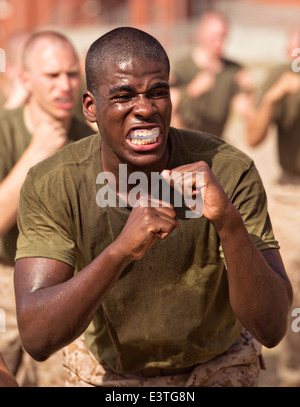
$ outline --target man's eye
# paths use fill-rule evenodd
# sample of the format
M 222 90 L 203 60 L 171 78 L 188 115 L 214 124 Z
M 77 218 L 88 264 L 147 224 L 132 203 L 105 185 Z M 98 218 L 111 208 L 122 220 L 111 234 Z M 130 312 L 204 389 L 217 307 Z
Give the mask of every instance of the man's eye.
M 80 77 L 80 73 L 78 72 L 70 72 L 69 74 L 68 72 L 68 77 L 71 78 L 76 78 Z
M 151 93 L 150 97 L 153 98 L 161 98 L 168 97 L 169 95 L 169 91 L 165 90 L 158 90 L 156 91 L 152 93 Z
M 60 75 L 56 73 L 50 73 L 46 75 L 50 78 L 56 78 Z
M 115 96 L 111 99 L 118 101 L 122 101 L 125 102 L 130 100 L 131 99 L 131 95 L 129 94 L 120 94 Z

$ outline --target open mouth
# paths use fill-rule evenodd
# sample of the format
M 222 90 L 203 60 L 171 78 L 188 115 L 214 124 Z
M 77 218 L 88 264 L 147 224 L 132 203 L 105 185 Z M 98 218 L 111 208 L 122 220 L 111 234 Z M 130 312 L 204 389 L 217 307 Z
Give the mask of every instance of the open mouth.
M 64 97 L 66 98 L 56 98 L 56 104 L 62 108 L 69 109 L 73 107 L 73 99 L 69 97 Z
M 129 133 L 128 138 L 131 142 L 132 143 L 136 145 L 146 145 L 153 144 L 157 142 L 160 134 L 160 128 L 157 127 L 150 130 L 144 129 L 139 129 L 133 130 Z

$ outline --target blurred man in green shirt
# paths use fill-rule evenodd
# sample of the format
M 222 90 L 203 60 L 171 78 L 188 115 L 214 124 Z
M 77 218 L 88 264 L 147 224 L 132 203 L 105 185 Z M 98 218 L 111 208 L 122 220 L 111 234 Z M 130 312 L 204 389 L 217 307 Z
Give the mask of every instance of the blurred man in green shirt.
M 0 114 L 0 253 L 0 280 L 0 307 L 5 310 L 7 319 L 7 331 L 0 336 L 0 349 L 11 371 L 16 375 L 22 360 L 22 352 L 15 317 L 15 308 L 13 284 L 13 270 L 18 232 L 16 224 L 18 211 L 20 190 L 29 169 L 69 143 L 90 135 L 92 131 L 88 125 L 73 116 L 72 111 L 74 104 L 77 99 L 81 80 L 79 59 L 70 41 L 60 33 L 49 31 L 34 34 L 30 37 L 25 46 L 23 61 L 22 81 L 28 95 L 28 102 L 13 110 L 3 110 Z

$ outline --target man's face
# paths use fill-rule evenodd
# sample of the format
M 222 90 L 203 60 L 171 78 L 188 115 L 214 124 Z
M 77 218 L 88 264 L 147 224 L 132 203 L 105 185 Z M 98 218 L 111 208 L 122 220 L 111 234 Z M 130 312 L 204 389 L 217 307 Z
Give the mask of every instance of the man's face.
M 212 18 L 203 25 L 199 32 L 199 40 L 203 47 L 204 47 L 214 56 L 221 59 L 223 52 L 228 32 L 227 24 L 222 19 L 216 18 Z
M 103 163 L 112 168 L 120 163 L 131 164 L 135 167 L 146 168 L 154 168 L 166 163 L 168 156 L 167 143 L 172 107 L 170 97 L 167 68 L 163 64 L 152 61 L 143 62 L 135 60 L 124 61 L 110 65 L 106 81 L 101 82 L 96 100 L 96 111 L 97 121 L 102 138 L 102 151 Z
M 61 44 L 53 43 L 49 40 L 45 40 L 44 42 L 36 46 L 30 55 L 27 72 L 27 84 L 31 97 L 31 101 L 47 114 L 59 120 L 69 117 L 78 95 L 81 79 L 79 62 L 72 48 L 67 44 Z

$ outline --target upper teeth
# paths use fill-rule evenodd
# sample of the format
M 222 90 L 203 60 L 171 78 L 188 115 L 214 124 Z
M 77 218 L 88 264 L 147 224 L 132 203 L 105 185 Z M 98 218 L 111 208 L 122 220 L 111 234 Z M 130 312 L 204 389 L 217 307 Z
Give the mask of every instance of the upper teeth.
M 160 133 L 160 129 L 158 128 L 153 128 L 152 130 L 142 129 L 140 129 L 132 130 L 129 134 L 128 138 L 132 140 L 134 139 L 137 140 L 147 140 L 151 141 L 158 138 L 158 137 Z

